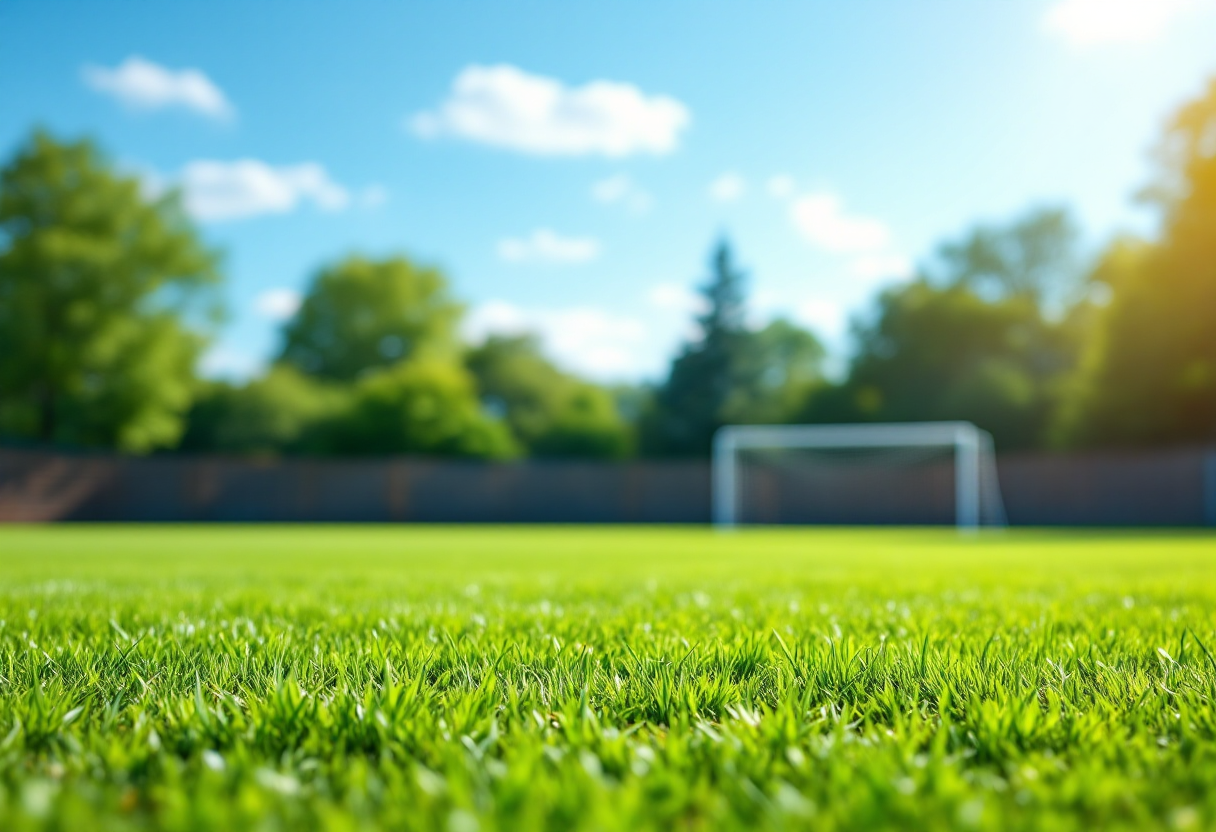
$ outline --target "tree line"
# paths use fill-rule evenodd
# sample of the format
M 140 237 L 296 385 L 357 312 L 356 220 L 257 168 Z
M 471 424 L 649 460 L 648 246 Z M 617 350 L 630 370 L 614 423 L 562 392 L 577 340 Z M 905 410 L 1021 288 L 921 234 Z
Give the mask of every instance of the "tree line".
M 263 374 L 240 384 L 199 379 L 195 371 L 209 336 L 221 320 L 222 257 L 204 243 L 173 192 L 149 198 L 136 178 L 118 171 L 90 140 L 64 141 L 35 130 L 0 171 L 0 438 L 9 441 L 121 450 L 320 455 L 412 454 L 487 459 L 705 456 L 716 428 L 731 423 L 872 422 L 966 419 L 991 431 L 1001 449 L 1157 446 L 1216 442 L 1216 80 L 1167 122 L 1156 152 L 1154 176 L 1140 196 L 1159 219 L 1153 235 L 1117 237 L 1094 258 L 1083 255 L 1075 222 L 1062 206 L 1036 207 L 1003 223 L 978 225 L 940 243 L 910 280 L 886 288 L 852 325 L 852 351 L 841 379 L 824 375 L 825 350 L 814 334 L 783 318 L 756 328 L 747 316 L 746 277 L 726 240 L 713 250 L 695 335 L 680 348 L 663 380 L 651 386 L 606 388 L 564 371 L 545 356 L 535 336 L 496 336 L 468 345 L 458 335 L 463 309 L 442 272 L 403 256 L 373 258 L 352 254 L 315 272 L 298 310 L 282 327 L 278 352 Z

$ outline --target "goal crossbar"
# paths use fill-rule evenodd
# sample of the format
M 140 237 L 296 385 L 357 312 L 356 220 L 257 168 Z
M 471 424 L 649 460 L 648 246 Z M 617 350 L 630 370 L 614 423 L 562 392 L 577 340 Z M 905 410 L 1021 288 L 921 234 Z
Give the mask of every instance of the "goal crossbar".
M 993 455 L 992 436 L 968 421 L 910 423 L 810 425 L 731 425 L 720 428 L 714 436 L 712 465 L 713 523 L 720 528 L 734 527 L 738 522 L 738 487 L 737 452 L 750 449 L 830 449 L 908 447 L 947 447 L 954 449 L 955 523 L 962 529 L 977 529 L 981 523 L 981 494 L 985 486 L 1000 495 L 995 471 L 984 472 L 980 455 Z M 1000 498 L 993 500 L 995 525 L 1004 525 L 1005 520 Z

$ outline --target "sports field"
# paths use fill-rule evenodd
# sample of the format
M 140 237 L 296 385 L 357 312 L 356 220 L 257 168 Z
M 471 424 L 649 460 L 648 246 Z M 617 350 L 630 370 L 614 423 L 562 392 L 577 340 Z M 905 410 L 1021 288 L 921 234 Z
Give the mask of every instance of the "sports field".
M 456 832 L 501 829 L 1216 829 L 1216 537 L 1197 533 L 1010 532 L 966 538 L 944 530 L 789 530 L 720 534 L 698 529 L 573 528 L 61 527 L 0 529 L 0 829 L 441 829 Z

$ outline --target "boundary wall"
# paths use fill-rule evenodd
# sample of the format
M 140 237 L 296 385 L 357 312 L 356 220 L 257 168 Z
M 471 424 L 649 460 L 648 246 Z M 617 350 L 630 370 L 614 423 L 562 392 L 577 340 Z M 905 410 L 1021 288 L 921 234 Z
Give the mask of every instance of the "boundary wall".
M 710 523 L 711 470 L 708 462 L 641 461 L 617 463 L 537 461 L 503 464 L 407 459 L 331 460 L 257 460 L 180 456 L 128 457 L 106 454 L 77 454 L 0 447 L 0 522 L 100 521 L 143 522 L 218 522 L 655 523 Z M 1216 449 L 1062 455 L 1022 454 L 998 457 L 998 471 L 1010 525 L 1101 526 L 1216 526 Z

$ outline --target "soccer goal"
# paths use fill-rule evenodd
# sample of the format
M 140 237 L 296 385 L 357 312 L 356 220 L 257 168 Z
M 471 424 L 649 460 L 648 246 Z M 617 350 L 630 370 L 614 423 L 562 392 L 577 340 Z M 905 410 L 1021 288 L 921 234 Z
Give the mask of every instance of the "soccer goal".
M 961 529 L 1006 525 L 1006 517 L 998 481 L 991 435 L 968 422 L 887 424 L 725 426 L 716 433 L 713 448 L 713 519 L 718 528 L 728 528 L 743 524 L 830 524 L 834 525 L 919 524 L 957 525 Z

